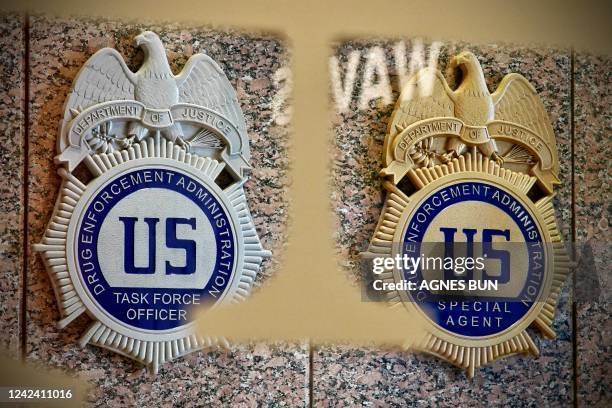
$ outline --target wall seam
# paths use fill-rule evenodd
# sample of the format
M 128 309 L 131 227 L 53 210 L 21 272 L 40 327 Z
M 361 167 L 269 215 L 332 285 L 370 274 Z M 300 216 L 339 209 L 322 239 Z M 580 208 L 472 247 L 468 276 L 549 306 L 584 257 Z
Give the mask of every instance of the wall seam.
M 315 374 L 313 373 L 314 369 L 313 365 L 314 357 L 314 346 L 310 340 L 308 343 L 309 352 L 309 356 L 308 367 L 309 367 L 307 380 L 308 382 L 308 406 L 311 408 L 314 406 L 313 399 L 314 389 L 313 391 L 314 383 L 313 379 Z
M 577 235 L 576 228 L 576 183 L 575 160 L 575 52 L 573 48 L 571 49 L 570 72 L 570 134 L 571 140 L 570 148 L 571 154 L 571 215 L 571 257 L 572 261 L 576 261 L 576 239 Z M 574 407 L 578 407 L 578 369 L 577 346 L 578 334 L 577 319 L 576 278 L 576 271 L 574 270 L 572 274 L 572 284 L 573 292 L 571 313 L 572 311 L 572 345 L 573 379 L 573 403 Z
M 28 223 L 29 205 L 29 144 L 30 122 L 29 114 L 30 88 L 30 35 L 29 13 L 24 13 L 23 35 L 24 49 L 24 60 L 23 67 L 24 73 L 23 114 L 23 132 L 24 136 L 23 163 L 23 217 L 22 266 L 21 293 L 20 306 L 20 339 L 21 358 L 24 362 L 26 357 L 27 337 L 27 277 L 29 253 L 29 227 Z

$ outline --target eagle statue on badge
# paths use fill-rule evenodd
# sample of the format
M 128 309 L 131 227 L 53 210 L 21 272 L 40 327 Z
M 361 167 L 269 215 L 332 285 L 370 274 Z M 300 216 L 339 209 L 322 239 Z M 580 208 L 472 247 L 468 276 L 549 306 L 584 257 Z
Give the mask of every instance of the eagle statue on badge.
M 388 126 L 388 136 L 386 140 L 390 142 L 405 129 L 417 122 L 434 117 L 455 117 L 464 124 L 464 134 L 467 127 L 483 130 L 485 134 L 483 138 L 456 137 L 452 135 L 438 140 L 434 137 L 427 138 L 414 145 L 410 153 L 416 164 L 432 167 L 437 164 L 446 163 L 465 152 L 466 146 L 476 146 L 485 155 L 501 165 L 505 164 L 516 170 L 527 171 L 537 158 L 528 144 L 507 138 L 491 138 L 487 126 L 495 123 L 508 122 L 529 130 L 536 135 L 549 148 L 551 156 L 548 160 L 551 165 L 546 178 L 540 180 L 549 192 L 553 184 L 558 184 L 558 158 L 554 133 L 549 121 L 547 113 L 536 91 L 524 76 L 514 73 L 505 76 L 494 93 L 489 92 L 481 65 L 473 53 L 466 51 L 452 57 L 449 67 L 459 69 L 461 81 L 456 89 L 452 90 L 444 77 L 440 72 L 428 67 L 422 69 L 412 76 L 402 91 Z M 392 143 L 386 143 L 384 161 L 389 168 L 383 170 L 383 174 L 390 174 L 398 163 L 393 163 L 391 149 Z
M 386 287 L 406 287 L 418 289 L 384 290 L 383 297 L 393 306 L 401 305 L 425 327 L 423 338 L 408 347 L 435 355 L 467 370 L 470 377 L 484 364 L 517 353 L 539 354 L 539 349 L 527 328 L 534 325 L 547 338 L 554 338 L 553 321 L 560 290 L 569 272 L 570 262 L 557 225 L 553 203 L 554 187 L 559 184 L 559 160 L 554 132 L 543 104 L 533 86 L 521 74 L 513 73 L 505 76 L 494 93 L 489 93 L 482 68 L 476 56 L 470 52 L 463 52 L 451 59 L 449 67 L 457 73 L 457 89 L 451 89 L 442 73 L 429 67 L 419 70 L 404 86 L 389 121 L 383 149 L 382 183 L 386 196 L 378 224 L 367 249 L 362 255 L 366 259 L 390 257 L 396 259 L 431 257 L 445 261 L 455 261 L 460 254 L 482 261 L 483 267 L 458 268 L 454 266 L 420 266 L 411 271 L 390 262 L 374 279 L 390 283 Z
M 60 122 L 56 157 L 61 183 L 55 208 L 42 241 L 33 248 L 40 253 L 51 277 L 61 315 L 58 327 L 63 328 L 85 312 L 93 321 L 80 340 L 81 345 L 91 344 L 107 348 L 151 366 L 156 373 L 163 363 L 203 348 L 228 344 L 226 339 L 202 336 L 193 329 L 196 306 L 213 307 L 240 301 L 248 295 L 264 258 L 271 256 L 262 246 L 251 216 L 244 190 L 250 168 L 250 150 L 245 119 L 235 91 L 220 66 L 206 54 L 192 55 L 178 76 L 171 71 L 162 42 L 157 34 L 147 30 L 135 37 L 136 45 L 144 51 L 143 64 L 133 73 L 116 50 L 109 48 L 100 49 L 81 68 L 66 99 L 63 118 Z
M 148 108 L 161 109 L 168 109 L 180 102 L 191 103 L 209 108 L 222 114 L 235 124 L 242 137 L 246 137 L 246 124 L 234 90 L 218 64 L 205 54 L 197 54 L 191 57 L 179 75 L 175 76 L 171 70 L 166 56 L 164 47 L 158 35 L 150 31 L 146 31 L 135 37 L 136 45 L 144 51 L 145 58 L 139 70 L 135 73 L 130 70 L 121 56 L 115 49 L 105 48 L 95 53 L 82 68 L 76 78 L 65 105 L 65 114 L 62 124 L 62 129 L 85 108 L 104 102 L 118 100 L 135 100 L 141 102 Z M 134 140 L 139 141 L 150 131 L 138 121 L 133 121 L 129 125 L 125 138 L 119 139 L 114 143 L 91 136 L 88 140 L 92 142 L 92 148 L 111 151 L 117 147 L 113 145 L 119 143 L 123 146 L 129 146 Z M 179 123 L 173 123 L 167 127 L 158 129 L 165 138 L 180 145 L 202 144 L 202 138 L 190 141 L 185 140 L 185 135 Z M 65 139 L 59 138 L 60 150 L 65 146 Z

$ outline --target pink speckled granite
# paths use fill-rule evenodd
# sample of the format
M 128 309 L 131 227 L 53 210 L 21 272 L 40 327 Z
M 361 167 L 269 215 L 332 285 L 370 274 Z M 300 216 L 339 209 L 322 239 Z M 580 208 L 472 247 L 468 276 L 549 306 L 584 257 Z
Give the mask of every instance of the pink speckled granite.
M 533 333 L 542 353 L 539 358 L 517 356 L 503 359 L 478 370 L 475 379 L 469 380 L 461 370 L 430 356 L 337 346 L 317 348 L 314 353 L 313 370 L 313 402 L 318 405 L 430 406 L 475 406 L 504 401 L 511 406 L 534 405 L 569 405 L 573 399 L 572 332 L 571 319 L 571 282 L 567 282 L 562 292 L 554 327 L 558 335 L 555 340 L 543 340 Z M 357 97 L 353 97 L 348 113 L 335 115 L 334 122 L 335 139 L 332 150 L 332 201 L 338 222 L 336 236 L 340 263 L 358 279 L 362 279 L 358 271 L 358 253 L 366 248 L 379 216 L 382 203 L 380 170 L 382 145 L 388 120 L 394 105 L 371 102 L 368 110 L 358 110 Z M 503 45 L 470 46 L 466 44 L 446 43 L 441 50 L 440 67 L 444 72 L 449 57 L 464 49 L 469 49 L 479 57 L 490 89 L 494 90 L 505 74 L 516 71 L 526 76 L 538 91 L 550 116 L 556 134 L 561 164 L 560 177 L 563 183 L 557 188 L 556 207 L 561 230 L 566 240 L 571 237 L 571 155 L 570 118 L 571 58 L 569 50 L 553 50 Z M 360 93 L 364 56 L 370 47 L 379 46 L 384 50 L 395 100 L 398 94 L 397 75 L 394 65 L 393 41 L 374 40 L 348 42 L 337 45 L 335 52 L 344 68 L 350 51 L 359 50 L 363 54 L 357 75 L 356 96 Z M 410 51 L 410 41 L 406 40 L 408 56 Z
M 23 35 L 24 16 L 14 14 L 0 14 L 0 160 L 0 178 L 2 182 L 0 189 L 0 352 L 7 352 L 15 357 L 20 351 L 20 318 L 21 286 L 23 262 L 23 226 L 24 196 L 23 192 L 24 178 L 23 168 L 25 139 L 24 134 L 24 113 L 22 108 L 24 100 L 24 63 L 25 45 Z
M 287 128 L 276 125 L 272 119 L 271 101 L 275 91 L 271 79 L 276 70 L 288 64 L 288 56 L 284 44 L 272 36 L 216 31 L 208 28 L 179 25 L 148 25 L 99 20 L 54 19 L 34 16 L 30 22 L 31 57 L 30 95 L 30 192 L 29 211 L 30 243 L 37 242 L 41 237 L 53 207 L 59 181 L 53 163 L 57 130 L 64 101 L 75 74 L 89 56 L 104 46 L 116 47 L 133 69 L 141 60 L 141 54 L 135 55 L 133 36 L 145 29 L 156 31 L 166 46 L 171 65 L 176 72 L 193 53 L 205 52 L 219 63 L 236 89 L 246 117 L 251 144 L 253 173 L 246 189 L 256 225 L 264 246 L 276 255 L 282 250 L 287 216 Z M 93 405 L 120 406 L 127 404 L 141 406 L 179 406 L 226 405 L 253 406 L 259 404 L 307 405 L 306 389 L 308 353 L 304 345 L 288 345 L 273 347 L 260 345 L 238 346 L 228 351 L 200 352 L 166 365 L 156 377 L 149 377 L 142 367 L 125 358 L 95 347 L 81 348 L 75 343 L 87 326 L 88 318 L 83 315 L 62 332 L 55 328 L 58 314 L 49 280 L 39 256 L 32 256 L 28 263 L 27 357 L 29 361 L 66 369 L 78 376 L 86 378 L 92 386 L 90 401 Z M 276 264 L 274 260 L 264 262 L 262 279 L 275 270 Z
M 609 264 L 612 253 L 610 223 L 611 218 L 610 195 L 610 159 L 612 155 L 610 137 L 612 94 L 611 84 L 612 58 L 577 54 L 574 62 L 575 87 L 575 108 L 574 112 L 575 134 L 576 234 L 582 259 L 576 271 L 577 389 L 578 406 L 608 406 L 612 405 L 611 377 L 612 346 L 611 291 L 612 283 Z

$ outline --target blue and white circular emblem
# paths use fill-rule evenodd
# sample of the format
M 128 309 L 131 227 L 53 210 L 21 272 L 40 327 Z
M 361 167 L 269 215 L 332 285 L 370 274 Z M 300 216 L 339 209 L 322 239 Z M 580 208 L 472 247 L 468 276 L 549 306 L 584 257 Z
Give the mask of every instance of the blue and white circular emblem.
M 540 228 L 529 208 L 514 193 L 498 184 L 485 181 L 469 180 L 445 184 L 431 191 L 416 205 L 407 218 L 403 232 L 401 246 L 401 255 L 424 260 L 416 269 L 402 269 L 403 279 L 415 283 L 415 290 L 408 291 L 409 301 L 414 303 L 430 321 L 449 334 L 468 337 L 483 337 L 497 335 L 506 331 L 524 319 L 540 299 L 545 283 L 546 255 Z M 452 281 L 466 290 L 452 290 L 432 289 L 423 281 Z M 455 259 L 453 267 L 430 266 L 428 261 L 433 256 L 442 259 Z M 461 258 L 479 259 L 485 267 L 477 268 L 478 263 L 458 268 Z M 468 290 L 468 281 L 476 282 L 473 290 Z M 478 285 L 484 281 L 491 286 Z
M 125 172 L 108 179 L 90 199 L 81 216 L 76 239 L 76 256 L 80 277 L 89 295 L 103 311 L 122 323 L 141 329 L 160 331 L 177 328 L 190 322 L 193 307 L 222 298 L 234 274 L 236 243 L 232 223 L 220 199 L 204 184 L 187 174 L 168 168 L 146 167 Z
M 133 339 L 150 342 L 184 340 L 192 335 L 196 311 L 237 300 L 244 295 L 250 281 L 250 270 L 245 272 L 244 253 L 252 254 L 245 247 L 245 226 L 252 228 L 248 213 L 243 211 L 245 199 L 241 184 L 235 184 L 223 190 L 214 181 L 223 165 L 210 159 L 192 160 L 186 156 L 184 160 L 150 157 L 118 163 L 90 182 L 75 206 L 67 232 L 70 244 L 66 248 L 67 266 L 75 289 L 90 315 L 114 332 Z M 195 346 L 183 343 L 185 348 Z

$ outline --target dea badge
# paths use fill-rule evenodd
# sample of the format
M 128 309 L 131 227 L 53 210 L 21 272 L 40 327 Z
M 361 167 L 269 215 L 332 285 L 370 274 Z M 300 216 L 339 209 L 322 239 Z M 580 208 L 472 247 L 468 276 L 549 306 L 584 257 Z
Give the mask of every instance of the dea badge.
M 501 357 L 517 353 L 538 354 L 538 348 L 526 330 L 531 325 L 536 325 L 547 338 L 555 337 L 552 326 L 558 295 L 569 270 L 569 261 L 556 223 L 552 201 L 554 186 L 558 184 L 559 165 L 554 134 L 541 101 L 533 88 L 522 75 L 508 74 L 493 94 L 489 93 L 480 64 L 473 54 L 465 51 L 452 59 L 451 66 L 461 70 L 463 79 L 455 91 L 451 90 L 440 72 L 427 68 L 418 72 L 403 89 L 390 122 L 383 152 L 386 199 L 378 225 L 365 256 L 369 258 L 391 258 L 395 259 L 379 270 L 377 286 L 393 304 L 402 304 L 425 328 L 426 335 L 411 347 L 438 356 L 466 369 L 472 377 L 476 368 Z
M 42 241 L 34 248 L 41 252 L 51 278 L 62 317 L 57 326 L 63 328 L 84 312 L 94 320 L 80 341 L 81 345 L 92 344 L 110 349 L 152 366 L 156 373 L 161 364 L 192 351 L 227 342 L 223 339 L 201 337 L 194 332 L 193 311 L 199 305 L 217 306 L 241 300 L 248 295 L 263 258 L 271 255 L 261 245 L 252 221 L 243 189 L 249 167 L 250 151 L 245 121 L 235 92 L 222 70 L 210 57 L 200 54 L 192 56 L 178 77 L 171 72 L 161 40 L 154 32 L 144 32 L 136 37 L 136 44 L 144 49 L 145 60 L 136 74 L 129 70 L 120 54 L 115 49 L 103 48 L 89 59 L 78 74 L 66 102 L 64 117 L 60 125 L 57 162 L 62 181 L 54 211 Z

